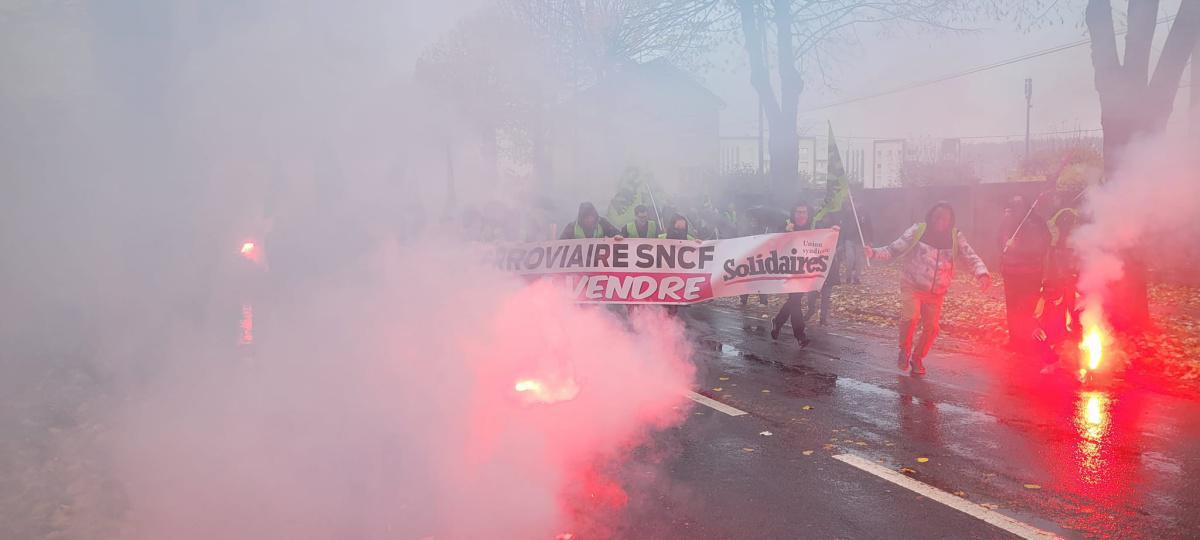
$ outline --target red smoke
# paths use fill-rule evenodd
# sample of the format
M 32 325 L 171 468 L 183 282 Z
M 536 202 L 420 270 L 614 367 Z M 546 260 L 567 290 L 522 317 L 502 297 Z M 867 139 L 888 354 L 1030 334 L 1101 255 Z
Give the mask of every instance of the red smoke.
M 549 284 L 528 285 L 470 262 L 477 257 L 427 245 L 406 248 L 405 255 L 378 256 L 340 276 L 282 296 L 271 306 L 270 339 L 258 339 L 253 361 L 188 347 L 165 359 L 150 384 L 123 403 L 111 441 L 116 476 L 128 498 L 124 539 L 288 538 L 293 540 L 349 538 L 551 538 L 566 531 L 593 537 L 627 500 L 616 478 L 625 457 L 654 431 L 685 419 L 693 371 L 681 325 L 655 309 L 642 310 L 627 324 L 605 307 L 580 307 Z

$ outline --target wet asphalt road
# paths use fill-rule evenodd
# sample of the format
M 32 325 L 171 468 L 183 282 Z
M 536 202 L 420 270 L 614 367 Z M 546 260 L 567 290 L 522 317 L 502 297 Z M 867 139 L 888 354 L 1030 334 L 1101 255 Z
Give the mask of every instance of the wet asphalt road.
M 832 458 L 837 454 L 857 455 L 945 491 L 953 493 L 1029 525 L 1063 537 L 1200 538 L 1200 403 L 1155 392 L 1129 381 L 1087 388 L 1069 380 L 1039 377 L 1033 367 L 998 351 L 980 350 L 969 343 L 944 340 L 927 359 L 929 375 L 917 379 L 896 371 L 892 330 L 841 325 L 809 330 L 814 343 L 801 351 L 791 339 L 770 340 L 769 323 L 733 309 L 710 305 L 687 308 L 684 317 L 696 346 L 697 392 L 749 413 L 734 417 L 698 403 L 685 425 L 658 435 L 642 460 L 666 476 L 651 483 L 629 482 L 630 499 L 620 536 L 643 538 L 1013 538 L 1008 532 Z

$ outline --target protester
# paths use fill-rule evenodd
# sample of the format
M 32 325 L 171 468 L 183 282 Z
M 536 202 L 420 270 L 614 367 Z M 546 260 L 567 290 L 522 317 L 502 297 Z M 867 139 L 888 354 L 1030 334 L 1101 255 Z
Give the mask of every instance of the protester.
M 561 240 L 591 238 L 615 237 L 621 239 L 620 231 L 609 222 L 600 216 L 592 203 L 588 202 L 582 202 L 579 207 L 576 220 L 568 223 L 563 229 L 559 238 Z
M 902 307 L 899 335 L 900 349 L 897 364 L 902 371 L 912 367 L 913 375 L 923 375 L 925 371 L 924 360 L 931 348 L 939 330 L 939 321 L 944 297 L 950 285 L 956 256 L 970 266 L 982 289 L 986 290 L 991 284 L 990 276 L 984 263 L 967 242 L 966 237 L 954 226 L 955 218 L 953 207 L 947 202 L 939 202 L 930 209 L 926 217 L 926 222 L 914 224 L 895 241 L 883 248 L 864 247 L 867 258 L 884 261 L 902 259 L 901 285 Z M 918 320 L 922 327 L 921 339 L 913 350 L 913 340 Z
M 690 223 L 688 219 L 681 214 L 675 213 L 668 222 L 670 226 L 665 232 L 659 235 L 659 238 L 679 240 L 690 240 L 697 241 L 697 239 L 690 231 Z
M 843 267 L 844 253 L 843 244 L 846 237 L 844 231 L 840 231 L 840 224 L 842 213 L 830 213 L 813 225 L 813 229 L 833 228 L 839 230 L 838 250 L 843 252 L 835 255 L 829 269 L 822 287 L 819 291 L 814 291 L 808 294 L 807 311 L 805 315 L 806 322 L 819 312 L 819 325 L 824 326 L 828 325 L 828 317 L 831 310 L 833 287 L 840 283 Z M 859 249 L 860 255 L 863 250 Z
M 687 218 L 680 214 L 675 213 L 668 221 L 669 226 L 665 233 L 661 234 L 660 238 L 676 240 L 688 240 L 701 242 L 690 233 L 690 224 Z M 673 316 L 678 313 L 679 306 L 675 305 L 669 305 L 667 309 L 668 314 Z
M 1078 214 L 1074 209 L 1066 208 L 1056 213 L 1048 223 L 1052 239 L 1048 257 L 1043 293 L 1044 304 L 1039 328 L 1036 334 L 1040 341 L 1044 364 L 1042 374 L 1055 372 L 1058 359 L 1055 349 L 1061 344 L 1068 341 L 1078 341 L 1082 332 L 1079 309 L 1076 304 L 1079 269 L 1077 256 L 1067 240 L 1078 221 Z
M 1002 218 L 999 238 L 1001 253 L 1000 271 L 1003 278 L 1009 337 L 1009 347 L 1018 352 L 1031 353 L 1036 347 L 1033 337 L 1036 326 L 1035 311 L 1040 296 L 1046 258 L 1050 245 L 1050 233 L 1046 223 L 1038 214 L 1036 207 L 1031 207 L 1023 196 L 1018 195 L 1012 198 L 1008 207 L 1010 211 Z
M 777 339 L 784 324 L 791 321 L 793 335 L 800 347 L 806 347 L 810 341 L 807 337 L 805 330 L 805 318 L 803 313 L 804 293 L 789 293 L 787 300 L 773 319 L 773 327 L 771 334 L 773 341 Z M 782 232 L 789 232 L 811 228 L 810 216 L 812 211 L 807 204 L 802 202 L 793 206 L 791 216 L 785 223 Z
M 840 239 L 844 239 L 844 263 L 842 269 L 844 273 L 844 283 L 861 284 L 861 276 L 866 263 L 863 247 L 871 245 L 874 240 L 873 226 L 865 209 L 859 209 L 858 213 L 850 212 L 843 220 Z
M 635 209 L 635 220 L 627 224 L 624 229 L 624 236 L 627 238 L 658 238 L 660 233 L 658 223 L 650 219 L 649 210 L 645 205 L 638 205 Z
M 770 227 L 764 221 L 763 215 L 755 216 L 749 213 L 746 218 L 734 223 L 738 226 L 737 231 L 740 237 L 769 233 Z M 764 306 L 768 305 L 768 296 L 765 294 L 758 294 L 759 304 Z M 743 307 L 748 304 L 749 295 L 740 295 L 740 303 Z M 731 203 L 730 210 L 732 219 L 737 219 L 737 215 Z

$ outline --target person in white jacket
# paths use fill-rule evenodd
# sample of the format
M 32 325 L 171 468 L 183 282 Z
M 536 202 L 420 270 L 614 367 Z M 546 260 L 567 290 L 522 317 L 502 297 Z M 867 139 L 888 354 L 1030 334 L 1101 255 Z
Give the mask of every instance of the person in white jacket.
M 902 265 L 901 280 L 902 311 L 900 315 L 898 369 L 906 372 L 910 367 L 914 375 L 925 375 L 924 361 L 939 331 L 939 323 L 944 296 L 949 289 L 956 258 L 966 263 L 984 291 L 991 285 L 991 279 L 985 264 L 968 243 L 964 234 L 956 229 L 953 206 L 946 202 L 938 202 L 927 213 L 926 222 L 912 225 L 896 240 L 882 248 L 865 247 L 864 252 L 869 259 L 885 261 L 899 259 Z M 913 340 L 918 321 L 922 328 L 921 338 L 913 349 Z

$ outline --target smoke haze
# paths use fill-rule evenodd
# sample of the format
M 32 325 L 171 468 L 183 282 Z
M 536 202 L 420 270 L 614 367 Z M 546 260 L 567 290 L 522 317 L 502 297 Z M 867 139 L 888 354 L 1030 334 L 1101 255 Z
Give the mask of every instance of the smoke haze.
M 0 536 L 8 538 L 408 538 L 551 537 L 574 526 L 597 528 L 624 497 L 610 473 L 647 432 L 682 420 L 692 372 L 679 324 L 646 312 L 631 330 L 605 310 L 580 308 L 547 288 L 528 287 L 479 264 L 480 253 L 447 248 L 458 221 L 447 220 L 446 141 L 474 129 L 473 122 L 413 81 L 412 68 L 424 47 L 477 5 L 406 2 L 127 2 L 18 2 L 0 12 L 0 154 L 4 189 L 0 201 L 2 368 Z M 480 202 L 504 193 L 482 164 L 487 154 L 471 142 L 458 142 L 454 165 L 456 202 Z M 533 380 L 563 401 L 547 403 L 515 388 L 520 380 Z M 245 241 L 266 249 L 262 265 L 251 265 L 237 255 Z

